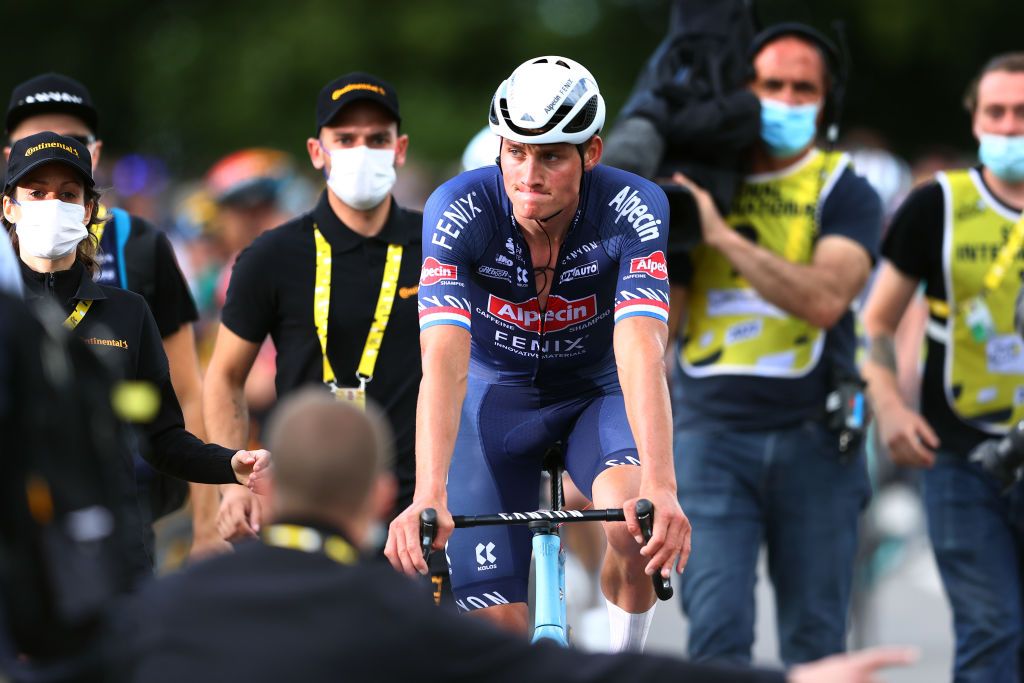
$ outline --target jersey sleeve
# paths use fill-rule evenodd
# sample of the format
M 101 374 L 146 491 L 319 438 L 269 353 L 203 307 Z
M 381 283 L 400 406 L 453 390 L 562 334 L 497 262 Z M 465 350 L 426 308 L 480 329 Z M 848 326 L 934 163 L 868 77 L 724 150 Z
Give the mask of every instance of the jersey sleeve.
M 419 324 L 421 330 L 437 325 L 454 325 L 469 330 L 471 326 L 471 306 L 469 292 L 474 249 L 485 223 L 494 219 L 493 210 L 486 201 L 482 185 L 474 180 L 479 172 L 468 172 L 448 181 L 432 194 L 424 207 L 422 240 L 423 258 L 418 291 Z
M 636 183 L 632 186 L 626 185 L 617 191 L 605 208 L 605 230 L 611 230 L 615 238 L 610 244 L 615 244 L 619 266 L 616 288 L 614 316 L 615 323 L 633 316 L 647 316 L 668 323 L 669 301 L 668 267 L 666 257 L 669 210 L 667 199 L 663 191 L 654 184 L 630 174 L 628 181 Z

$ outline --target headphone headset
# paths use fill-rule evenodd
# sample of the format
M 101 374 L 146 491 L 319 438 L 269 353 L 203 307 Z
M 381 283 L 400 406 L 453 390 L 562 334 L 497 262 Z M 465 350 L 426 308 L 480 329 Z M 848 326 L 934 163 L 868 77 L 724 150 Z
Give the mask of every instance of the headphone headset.
M 753 38 L 748 51 L 748 56 L 751 63 L 767 45 L 783 37 L 792 36 L 805 40 L 815 46 L 824 58 L 828 79 L 827 91 L 825 95 L 823 121 L 828 142 L 834 144 L 838 135 L 838 123 L 845 95 L 845 90 L 848 78 L 848 60 L 846 50 L 840 51 L 836 44 L 820 32 L 808 25 L 796 22 L 784 22 L 767 27 Z M 841 26 L 836 26 L 841 43 L 845 49 L 845 41 Z

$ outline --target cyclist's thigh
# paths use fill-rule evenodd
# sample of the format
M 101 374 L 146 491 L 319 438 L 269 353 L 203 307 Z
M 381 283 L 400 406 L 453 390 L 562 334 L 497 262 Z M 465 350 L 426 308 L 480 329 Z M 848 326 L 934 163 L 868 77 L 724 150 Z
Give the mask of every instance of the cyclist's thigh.
M 595 479 L 606 469 L 621 466 L 639 466 L 636 445 L 626 415 L 623 397 L 619 391 L 593 398 L 580 414 L 569 436 L 566 451 L 566 469 L 575 484 L 588 499 L 593 499 L 592 485 Z
M 521 388 L 488 384 L 471 378 L 463 406 L 461 422 L 448 478 L 448 506 L 452 514 L 470 515 L 535 510 L 539 503 L 539 453 L 552 438 L 541 422 L 535 399 Z M 467 611 L 513 602 L 526 602 L 531 550 L 530 537 L 526 526 L 492 526 L 456 530 L 449 541 L 446 550 L 450 567 L 452 589 L 458 608 Z

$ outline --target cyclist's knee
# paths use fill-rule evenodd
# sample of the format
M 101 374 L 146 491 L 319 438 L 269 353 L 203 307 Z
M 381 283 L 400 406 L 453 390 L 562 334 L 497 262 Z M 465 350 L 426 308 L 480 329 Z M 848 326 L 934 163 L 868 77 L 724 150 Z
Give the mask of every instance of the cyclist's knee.
M 607 523 L 603 524 L 608 544 L 608 554 L 612 555 L 627 563 L 645 565 L 646 561 L 639 553 L 641 547 L 630 533 L 624 521 L 615 523 Z
M 513 603 L 505 605 L 501 605 L 472 610 L 468 615 L 485 620 L 498 627 L 517 634 L 525 636 L 529 634 L 529 621 L 528 606 L 524 603 Z

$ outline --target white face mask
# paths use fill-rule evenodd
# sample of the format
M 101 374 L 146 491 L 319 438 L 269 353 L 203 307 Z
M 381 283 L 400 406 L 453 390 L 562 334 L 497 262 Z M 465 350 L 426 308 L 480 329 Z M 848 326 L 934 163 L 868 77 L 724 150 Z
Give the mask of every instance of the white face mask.
M 394 166 L 395 149 L 370 149 L 365 146 L 330 150 L 331 168 L 327 182 L 328 187 L 347 205 L 358 210 L 369 210 L 381 204 L 391 191 L 396 179 L 396 174 Z
M 66 256 L 74 251 L 80 241 L 86 238 L 88 231 L 84 223 L 85 217 L 85 209 L 83 205 L 68 203 L 53 199 L 19 203 L 21 216 L 16 225 L 16 233 L 18 237 L 19 249 L 35 257 L 53 260 Z

